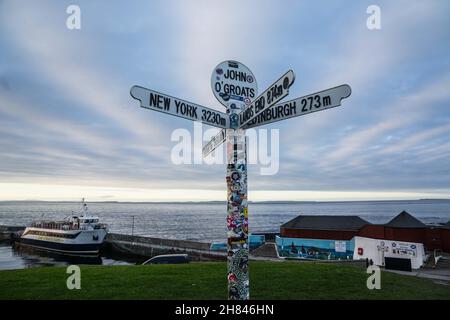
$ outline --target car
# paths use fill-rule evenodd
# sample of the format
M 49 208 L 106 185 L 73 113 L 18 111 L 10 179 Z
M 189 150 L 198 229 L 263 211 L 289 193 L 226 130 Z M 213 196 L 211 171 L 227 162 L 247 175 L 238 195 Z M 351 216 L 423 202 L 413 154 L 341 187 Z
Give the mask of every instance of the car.
M 164 254 L 166 255 L 161 255 L 155 256 L 149 259 L 143 263 L 143 265 L 152 264 L 176 264 L 189 263 L 189 258 L 188 254 Z

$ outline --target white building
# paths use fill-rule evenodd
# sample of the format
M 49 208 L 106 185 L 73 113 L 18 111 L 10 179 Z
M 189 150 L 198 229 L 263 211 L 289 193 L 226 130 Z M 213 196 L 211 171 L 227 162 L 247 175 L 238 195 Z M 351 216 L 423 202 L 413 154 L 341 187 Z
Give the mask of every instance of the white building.
M 384 266 L 386 257 L 407 259 L 411 259 L 411 265 L 412 269 L 418 269 L 423 265 L 426 260 L 425 250 L 423 244 L 419 243 L 403 242 L 392 240 L 384 240 L 368 238 L 356 236 L 354 239 L 354 250 L 353 259 L 357 260 L 362 259 L 367 259 L 372 260 L 375 265 Z

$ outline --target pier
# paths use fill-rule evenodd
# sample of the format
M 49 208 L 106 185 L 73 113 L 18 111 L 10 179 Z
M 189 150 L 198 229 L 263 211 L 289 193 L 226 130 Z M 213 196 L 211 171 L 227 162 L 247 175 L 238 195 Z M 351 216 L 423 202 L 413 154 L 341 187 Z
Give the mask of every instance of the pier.
M 23 226 L 12 226 L 0 225 L 0 242 L 2 242 L 11 241 L 19 237 L 22 232 L 24 231 L 25 227 Z
M 183 240 L 166 239 L 150 237 L 129 235 L 113 233 L 108 233 L 102 249 L 108 252 L 117 252 L 121 254 L 146 257 L 152 257 L 159 254 L 178 253 L 185 253 L 189 255 L 192 261 L 222 261 L 226 260 L 226 252 L 211 250 L 211 243 Z

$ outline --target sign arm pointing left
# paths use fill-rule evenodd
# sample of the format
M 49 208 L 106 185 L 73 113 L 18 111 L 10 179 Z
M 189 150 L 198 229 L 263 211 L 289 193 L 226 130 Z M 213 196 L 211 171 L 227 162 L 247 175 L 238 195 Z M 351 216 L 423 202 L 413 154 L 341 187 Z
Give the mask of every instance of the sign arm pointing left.
M 194 121 L 198 121 L 213 126 L 221 128 L 229 128 L 229 116 L 225 113 L 190 102 L 164 94 L 139 86 L 134 86 L 130 89 L 130 93 L 133 98 L 140 101 L 140 106 L 152 110 L 191 120 Z

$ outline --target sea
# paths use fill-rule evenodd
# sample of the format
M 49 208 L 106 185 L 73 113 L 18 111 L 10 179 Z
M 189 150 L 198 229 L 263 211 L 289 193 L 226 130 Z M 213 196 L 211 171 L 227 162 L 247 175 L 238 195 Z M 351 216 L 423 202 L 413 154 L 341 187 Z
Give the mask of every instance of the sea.
M 102 222 L 108 224 L 110 232 L 173 239 L 195 240 L 204 242 L 225 241 L 226 237 L 226 202 L 145 203 L 125 202 L 87 202 L 90 213 L 99 216 Z M 301 214 L 310 215 L 357 215 L 372 223 L 385 223 L 401 212 L 406 211 L 427 224 L 447 223 L 450 219 L 450 200 L 425 200 L 391 201 L 300 202 L 249 202 L 249 229 L 251 233 L 272 232 L 279 232 L 280 225 Z M 2 201 L 0 205 L 0 225 L 25 226 L 35 220 L 44 219 L 54 219 L 58 220 L 71 215 L 80 213 L 81 204 L 76 202 L 11 201 Z M 37 257 L 30 258 L 28 253 L 19 253 L 3 243 L 0 247 L 0 269 L 20 268 L 45 264 L 60 264 L 54 258 L 45 257 L 44 262 Z M 97 264 L 113 264 L 130 263 L 129 261 L 108 257 L 103 257 Z

